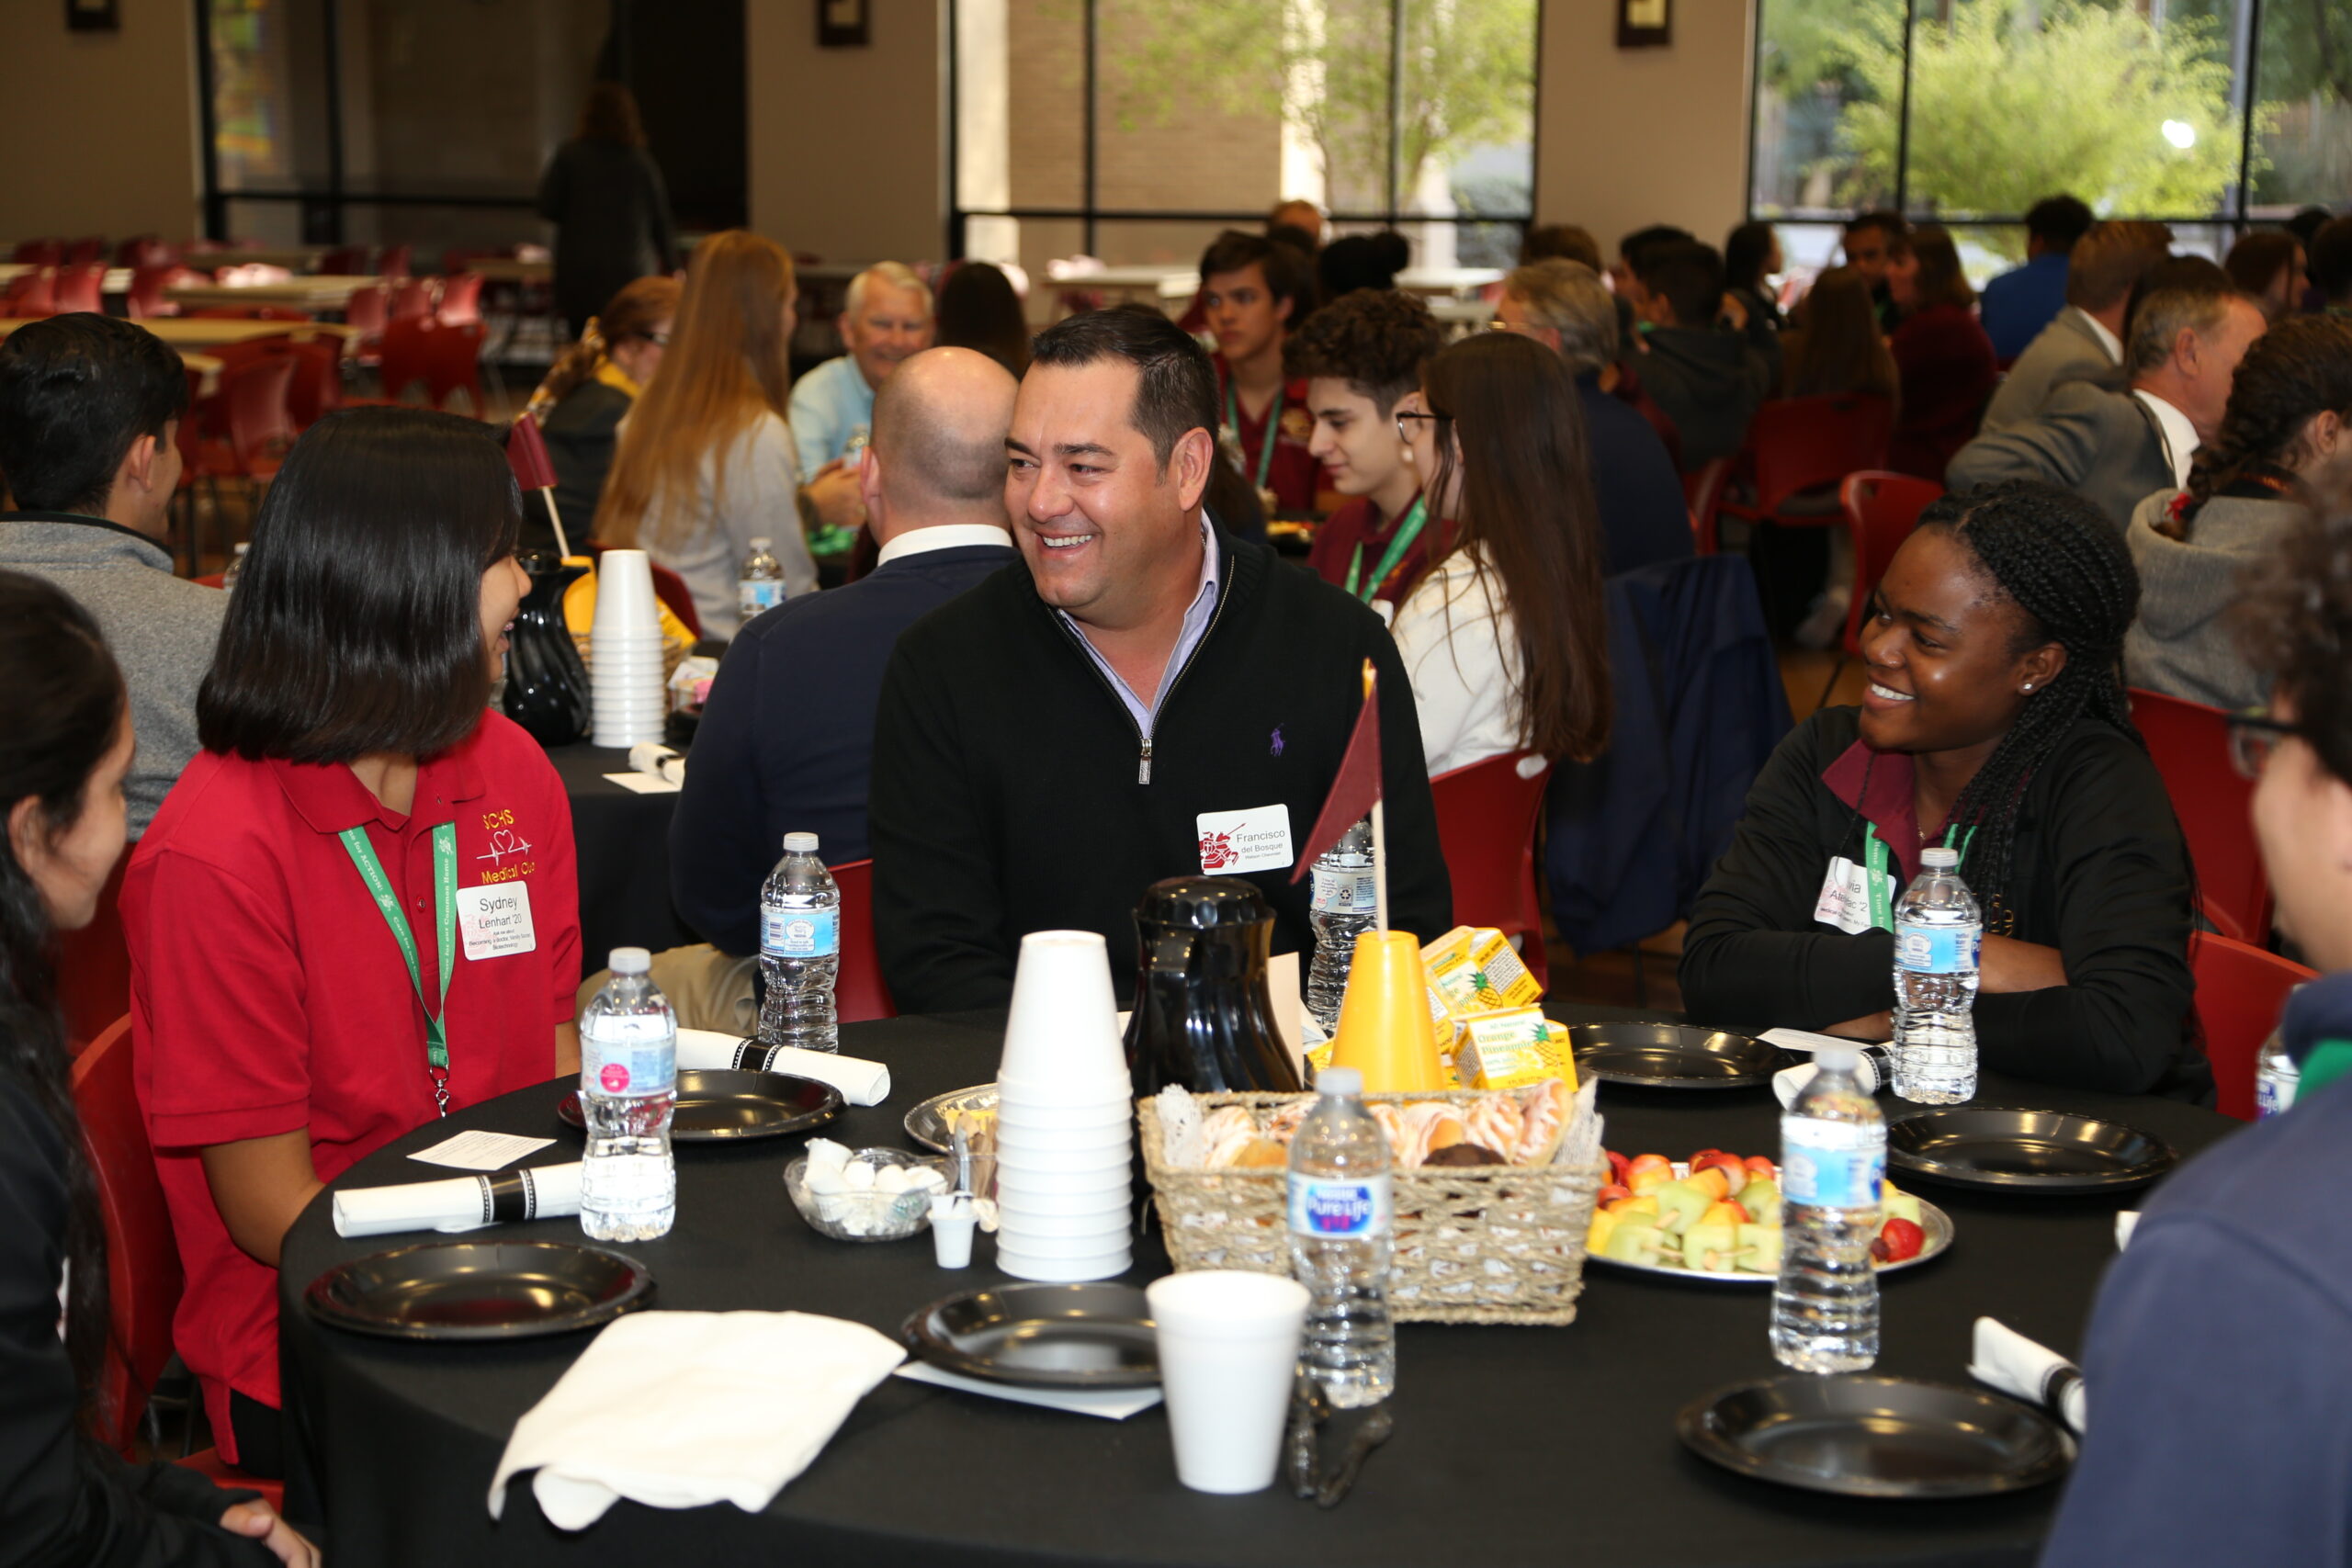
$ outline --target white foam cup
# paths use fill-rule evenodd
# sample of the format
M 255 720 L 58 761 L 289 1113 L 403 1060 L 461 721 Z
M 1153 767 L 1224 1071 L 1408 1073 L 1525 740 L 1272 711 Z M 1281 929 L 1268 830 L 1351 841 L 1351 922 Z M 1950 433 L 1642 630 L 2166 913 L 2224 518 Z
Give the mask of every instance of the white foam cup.
M 1083 1090 L 1128 1076 L 1103 938 L 1094 931 L 1048 931 L 1029 933 L 1023 938 L 1005 1033 L 1000 1077 L 1066 1103 L 1076 1097 L 1055 1097 L 1057 1088 L 1078 1085 Z
M 1178 1478 L 1188 1488 L 1228 1495 L 1261 1491 L 1272 1483 L 1293 1389 L 1309 1294 L 1304 1286 L 1286 1277 L 1243 1271 L 1210 1270 L 1172 1274 L 1148 1285 Z
M 606 549 L 598 557 L 595 607 L 591 628 L 592 641 L 602 642 L 609 636 L 660 627 L 648 552 L 638 549 Z
M 1015 1278 L 1037 1282 L 1077 1283 L 1113 1278 L 1125 1272 L 1132 1265 L 1132 1255 L 1127 1246 L 1090 1258 L 1070 1258 L 1031 1256 L 1008 1247 L 1001 1233 L 995 1259 L 1000 1271 Z

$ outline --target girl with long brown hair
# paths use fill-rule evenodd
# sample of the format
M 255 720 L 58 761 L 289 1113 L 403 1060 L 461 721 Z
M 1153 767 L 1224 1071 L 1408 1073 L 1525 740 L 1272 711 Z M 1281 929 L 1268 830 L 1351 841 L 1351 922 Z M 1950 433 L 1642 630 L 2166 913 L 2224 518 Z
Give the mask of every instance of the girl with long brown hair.
M 787 417 L 789 377 L 786 349 L 795 326 L 797 292 L 790 256 L 772 241 L 739 229 L 708 237 L 695 249 L 662 373 L 626 420 L 595 520 L 595 536 L 608 547 L 643 548 L 686 581 L 706 635 L 729 639 L 739 627 L 738 571 L 755 537 L 767 538 L 792 596 L 814 590 L 817 572 L 802 535 L 797 496 L 801 478 Z
M 538 423 L 556 478 L 555 501 L 568 537 L 587 539 L 617 443 L 617 427 L 661 367 L 673 326 L 682 290 L 678 280 L 665 276 L 638 278 L 621 289 L 587 325 L 581 337 L 554 365 L 529 400 L 526 412 Z M 536 520 L 524 532 L 524 547 L 554 544 L 553 529 L 539 526 Z
M 1865 394 L 1895 398 L 1900 377 L 1894 357 L 1878 325 L 1869 281 L 1857 269 L 1838 265 L 1820 273 L 1797 310 L 1795 325 L 1785 344 L 1783 395 L 1792 397 L 1841 394 Z
M 649 152 L 633 96 L 620 82 L 594 83 L 584 99 L 575 135 L 557 151 L 544 172 L 537 204 L 538 216 L 556 226 L 553 289 L 557 305 L 576 337 L 604 303 L 632 278 L 672 271 L 677 250 L 663 175 Z
M 1974 294 L 1964 275 L 1954 240 L 1940 225 L 1920 227 L 1890 257 L 1887 273 L 1889 294 L 1902 318 L 1887 340 L 1901 378 L 1900 405 L 1889 448 L 1888 468 L 1940 482 L 1951 457 L 1974 435 L 2000 375 L 1991 342 L 1973 312 Z
M 1397 423 L 1427 422 L 1434 437 L 1435 465 L 1430 489 L 1438 513 L 1455 520 L 1451 547 L 1396 608 L 1392 628 L 1414 690 L 1428 768 L 1432 776 L 1516 750 L 1550 759 L 1590 759 L 1607 741 L 1612 707 L 1601 582 L 1605 550 L 1591 488 L 1589 442 L 1576 385 L 1558 355 L 1517 333 L 1489 333 L 1454 343 L 1433 356 L 1423 369 L 1421 390 L 1429 412 L 1400 411 Z

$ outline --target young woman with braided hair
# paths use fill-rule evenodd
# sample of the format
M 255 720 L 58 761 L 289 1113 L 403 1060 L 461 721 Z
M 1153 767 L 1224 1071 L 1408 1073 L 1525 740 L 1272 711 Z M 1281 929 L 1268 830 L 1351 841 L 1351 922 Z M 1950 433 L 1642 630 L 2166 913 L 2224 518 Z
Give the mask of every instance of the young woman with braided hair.
M 1756 783 L 1732 845 L 1698 898 L 1686 938 L 1679 981 L 1694 1020 L 1818 1029 L 1878 1041 L 1891 1035 L 1893 908 L 1929 844 L 1960 849 L 1961 873 L 1986 911 L 1975 1025 L 1983 1066 L 1994 1072 L 2097 1090 L 2211 1100 L 2211 1075 L 2187 1028 L 2192 987 L 2185 954 L 2194 896 L 2190 867 L 2167 795 L 2131 721 L 2116 663 L 2137 599 L 2137 580 L 2120 536 L 2090 502 L 2050 485 L 2020 480 L 1941 500 L 1926 512 L 1881 582 L 1861 640 L 1869 682 L 1861 706 L 1824 709 L 1789 735 Z
M 2312 503 L 2352 488 L 2352 318 L 2300 315 L 2283 321 L 2252 344 L 2235 375 L 2220 432 L 2199 449 L 2187 488 L 2153 492 L 2135 510 L 2125 536 L 2143 582 L 2140 615 L 2124 641 L 2124 668 L 2130 684 L 2234 711 L 2260 704 L 2265 685 L 2232 638 L 2225 618 L 2244 570 L 2269 556 L 2303 523 Z

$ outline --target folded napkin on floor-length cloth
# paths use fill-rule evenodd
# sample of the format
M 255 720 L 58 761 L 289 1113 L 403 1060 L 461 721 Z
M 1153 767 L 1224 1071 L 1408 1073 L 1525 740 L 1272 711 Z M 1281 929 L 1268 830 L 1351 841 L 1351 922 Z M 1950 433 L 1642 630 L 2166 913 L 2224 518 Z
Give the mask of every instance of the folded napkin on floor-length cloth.
M 621 1496 L 658 1508 L 688 1508 L 723 1501 L 757 1513 L 815 1458 L 860 1399 L 896 1368 L 906 1354 L 897 1343 L 862 1324 L 802 1313 L 650 1311 L 625 1315 L 608 1325 L 543 1399 L 521 1418 L 505 1449 L 487 1495 L 490 1514 L 500 1517 L 509 1477 L 536 1468 L 533 1490 L 547 1518 L 562 1529 L 584 1529 Z
M 835 1088 L 853 1105 L 870 1106 L 881 1103 L 890 1092 L 891 1079 L 888 1065 L 858 1058 L 786 1046 L 765 1047 L 757 1041 L 715 1031 L 683 1029 L 679 1030 L 676 1064 L 681 1069 L 769 1071 L 815 1079 Z
M 2014 1397 L 2047 1408 L 2078 1434 L 2086 1432 L 2086 1388 L 2080 1370 L 2055 1352 L 1987 1316 L 1974 1319 L 1970 1375 Z
M 456 1234 L 499 1223 L 578 1214 L 580 1208 L 581 1163 L 569 1164 L 382 1187 L 337 1190 L 333 1196 L 333 1215 L 337 1235 L 347 1238 L 426 1229 Z

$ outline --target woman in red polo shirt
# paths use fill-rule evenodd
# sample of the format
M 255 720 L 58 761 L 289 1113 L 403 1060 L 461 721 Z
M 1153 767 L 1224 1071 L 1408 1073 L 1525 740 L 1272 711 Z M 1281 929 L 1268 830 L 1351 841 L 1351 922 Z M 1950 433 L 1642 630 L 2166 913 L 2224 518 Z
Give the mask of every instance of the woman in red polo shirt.
M 385 1143 L 452 1110 L 578 1069 L 571 999 L 581 974 L 574 857 L 568 804 L 556 772 L 521 728 L 486 708 L 507 627 L 527 582 L 513 557 L 523 509 L 502 451 L 479 423 L 420 410 L 361 409 L 327 416 L 298 441 L 268 492 L 197 710 L 202 750 L 181 776 L 132 857 L 121 899 L 132 964 L 133 1042 L 140 1090 L 187 1280 L 174 1328 L 226 1458 L 252 1472 L 279 1472 L 276 1264 L 285 1232 L 323 1184 Z M 522 930 L 483 920 L 485 900 L 521 897 Z
M 1450 523 L 1429 515 L 1421 494 L 1437 453 L 1428 421 L 1404 417 L 1426 412 L 1419 388 L 1423 367 L 1444 344 L 1445 333 L 1420 299 L 1395 291 L 1359 290 L 1323 307 L 1284 343 L 1284 366 L 1306 387 L 1306 403 L 1314 423 L 1309 452 L 1327 468 L 1332 487 L 1347 499 L 1317 528 L 1306 564 L 1318 575 L 1365 601 L 1396 604 L 1408 594 L 1433 559 L 1446 552 Z

